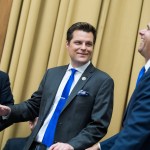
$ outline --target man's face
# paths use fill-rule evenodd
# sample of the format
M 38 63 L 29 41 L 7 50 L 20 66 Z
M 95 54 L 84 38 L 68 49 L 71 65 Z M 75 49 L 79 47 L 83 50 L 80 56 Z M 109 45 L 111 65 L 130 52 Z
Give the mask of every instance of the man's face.
M 73 67 L 79 67 L 87 63 L 92 57 L 94 44 L 93 41 L 94 37 L 92 33 L 93 32 L 85 32 L 81 30 L 77 30 L 73 32 L 73 37 L 69 43 L 67 40 L 66 45 L 66 47 L 70 56 L 71 60 L 71 63 Z
M 150 22 L 147 26 L 147 29 L 143 29 L 139 31 L 140 37 L 141 35 L 141 42 L 139 47 L 138 50 L 141 54 L 141 55 L 145 57 L 145 58 L 147 62 L 150 58 Z

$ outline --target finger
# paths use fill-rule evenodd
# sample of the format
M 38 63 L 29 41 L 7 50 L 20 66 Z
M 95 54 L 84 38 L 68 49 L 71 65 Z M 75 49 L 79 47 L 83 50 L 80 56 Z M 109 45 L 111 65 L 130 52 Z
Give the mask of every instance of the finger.
M 54 150 L 54 147 L 55 149 L 58 144 L 56 143 L 52 145 L 51 145 L 49 149 L 50 150 Z

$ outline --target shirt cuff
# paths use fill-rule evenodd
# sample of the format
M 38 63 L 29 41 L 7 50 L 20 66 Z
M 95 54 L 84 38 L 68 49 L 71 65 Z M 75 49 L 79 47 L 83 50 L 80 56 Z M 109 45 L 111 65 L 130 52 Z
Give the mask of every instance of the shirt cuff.
M 98 146 L 100 150 L 101 150 L 101 146 L 99 142 L 98 145 Z
M 10 114 L 10 113 L 6 116 L 2 116 L 2 118 L 3 120 L 7 120 L 9 118 Z

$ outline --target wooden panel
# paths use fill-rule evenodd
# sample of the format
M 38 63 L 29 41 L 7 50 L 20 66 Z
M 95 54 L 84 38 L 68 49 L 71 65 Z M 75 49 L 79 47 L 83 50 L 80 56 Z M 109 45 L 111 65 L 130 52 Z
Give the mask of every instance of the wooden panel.
M 5 39 L 7 30 L 8 23 L 11 9 L 12 3 L 13 0 L 0 0 L 0 61 L 1 59 L 2 53 Z

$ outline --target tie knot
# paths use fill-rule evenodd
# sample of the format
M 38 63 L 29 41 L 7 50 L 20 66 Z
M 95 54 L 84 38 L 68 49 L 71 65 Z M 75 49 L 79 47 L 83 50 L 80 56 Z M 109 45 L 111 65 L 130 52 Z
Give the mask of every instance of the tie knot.
M 143 66 L 140 71 L 138 77 L 136 85 L 137 85 L 140 80 L 144 74 L 145 72 L 145 66 Z
M 73 68 L 71 70 L 72 74 L 75 74 L 77 70 Z
M 143 76 L 143 75 L 145 72 L 145 66 L 143 66 L 140 71 L 139 74 L 139 76 Z

